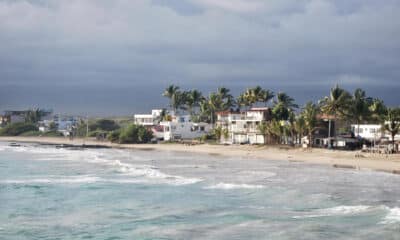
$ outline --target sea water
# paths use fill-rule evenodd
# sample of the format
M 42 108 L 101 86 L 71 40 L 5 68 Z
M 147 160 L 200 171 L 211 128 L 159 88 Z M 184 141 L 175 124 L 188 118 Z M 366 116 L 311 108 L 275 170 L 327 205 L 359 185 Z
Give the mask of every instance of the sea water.
M 337 169 L 327 166 L 312 165 L 293 161 L 269 161 L 243 158 L 155 151 L 103 149 L 67 150 L 48 146 L 27 144 L 19 147 L 12 147 L 0 142 L 0 239 L 213 239 L 374 239 L 400 240 L 400 176 L 380 172 Z

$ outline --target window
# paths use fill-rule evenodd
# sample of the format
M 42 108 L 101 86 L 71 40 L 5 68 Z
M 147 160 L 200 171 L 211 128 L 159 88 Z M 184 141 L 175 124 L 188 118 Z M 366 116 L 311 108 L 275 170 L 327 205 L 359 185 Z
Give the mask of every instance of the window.
M 376 129 L 375 128 L 371 128 L 370 131 L 370 133 L 375 133 L 376 131 Z
M 205 127 L 204 126 L 200 126 L 200 131 L 205 131 Z

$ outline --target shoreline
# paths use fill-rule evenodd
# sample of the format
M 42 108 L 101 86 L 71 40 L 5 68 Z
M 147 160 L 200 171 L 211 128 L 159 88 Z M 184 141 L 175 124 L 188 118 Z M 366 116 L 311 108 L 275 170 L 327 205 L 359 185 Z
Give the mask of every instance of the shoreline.
M 115 148 L 124 149 L 149 150 L 170 151 L 188 153 L 197 153 L 213 155 L 246 158 L 264 160 L 281 160 L 293 162 L 301 162 L 311 164 L 329 165 L 335 168 L 340 168 L 356 170 L 371 170 L 396 174 L 400 174 L 400 154 L 388 155 L 381 154 L 365 153 L 358 151 L 344 151 L 321 149 L 313 149 L 285 148 L 277 146 L 230 145 L 211 145 L 207 144 L 191 145 L 186 145 L 177 143 L 165 144 L 120 144 L 98 141 L 91 139 L 86 140 L 81 138 L 72 140 L 68 138 L 58 137 L 20 137 L 0 137 L 0 142 L 10 142 L 48 144 L 52 144 L 56 145 L 61 144 L 76 146 L 89 145 L 94 146 Z

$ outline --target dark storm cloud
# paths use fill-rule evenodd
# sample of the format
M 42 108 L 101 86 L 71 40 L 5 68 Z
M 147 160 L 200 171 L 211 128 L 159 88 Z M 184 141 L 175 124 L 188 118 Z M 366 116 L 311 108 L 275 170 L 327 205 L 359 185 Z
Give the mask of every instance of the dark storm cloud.
M 151 92 L 157 90 L 158 94 L 169 83 L 177 83 L 186 86 L 214 86 L 223 85 L 242 86 L 258 84 L 267 87 L 283 88 L 287 86 L 307 86 L 326 89 L 335 83 L 372 89 L 376 86 L 388 86 L 399 89 L 400 67 L 400 0 L 377 1 L 373 0 L 220 0 L 174 0 L 170 1 L 154 0 L 128 0 L 102 1 L 88 0 L 30 1 L 26 0 L 0 1 L 0 86 L 41 86 L 49 88 L 56 86 L 126 86 L 144 86 L 143 91 Z

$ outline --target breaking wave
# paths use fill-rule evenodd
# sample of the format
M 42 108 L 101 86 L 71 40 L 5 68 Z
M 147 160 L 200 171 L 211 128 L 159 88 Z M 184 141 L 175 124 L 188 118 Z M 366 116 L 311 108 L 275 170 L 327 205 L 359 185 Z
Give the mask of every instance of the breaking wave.
M 8 184 L 73 184 L 88 183 L 92 183 L 100 181 L 101 179 L 97 177 L 91 176 L 82 176 L 76 177 L 78 176 L 71 176 L 73 177 L 53 178 L 47 178 L 27 179 L 23 179 L 7 180 L 1 181 L 1 183 Z
M 396 207 L 394 208 L 390 208 L 386 206 L 371 206 L 360 205 L 356 206 L 341 206 L 330 208 L 316 210 L 312 212 L 313 213 L 309 215 L 297 216 L 292 217 L 296 219 L 313 218 L 323 217 L 338 216 L 348 216 L 357 215 L 372 211 L 377 211 L 381 212 L 382 211 L 386 212 L 386 215 L 379 224 L 393 224 L 400 223 L 400 208 Z
M 245 184 L 241 184 L 223 183 L 218 183 L 218 184 L 206 187 L 204 188 L 207 189 L 221 189 L 225 190 L 236 189 L 261 189 L 266 187 L 262 185 L 255 185 Z
M 106 182 L 127 183 L 143 183 L 160 184 L 183 185 L 194 184 L 203 181 L 201 178 L 187 178 L 180 176 L 166 174 L 157 169 L 153 166 L 147 165 L 136 165 L 128 163 L 125 163 L 119 160 L 108 159 L 106 153 L 97 151 L 89 150 L 77 151 L 61 148 L 28 146 L 14 147 L 13 148 L 6 146 L 7 149 L 11 149 L 16 152 L 28 152 L 40 155 L 35 157 L 35 160 L 61 160 L 82 161 L 93 164 L 100 164 L 106 166 L 110 166 L 113 171 L 130 177 L 131 178 L 117 180 L 113 179 L 105 180 L 101 180 Z M 75 181 L 79 183 L 79 181 L 72 179 L 63 179 L 49 181 L 49 179 L 35 179 L 36 183 L 49 183 L 53 181 L 53 183 L 72 183 Z M 90 182 L 92 181 L 87 181 L 84 178 L 82 182 Z M 96 181 L 100 180 L 98 177 Z M 130 156 L 131 159 L 134 156 Z M 14 182 L 18 184 L 18 181 Z
M 362 213 L 370 210 L 374 208 L 374 207 L 363 205 L 359 205 L 357 206 L 340 206 L 329 208 L 323 209 L 319 209 L 312 212 L 313 213 L 309 215 L 297 216 L 292 217 L 298 219 L 305 218 L 311 218 L 322 217 L 337 216 L 350 215 L 354 215 Z
M 385 217 L 380 223 L 383 224 L 391 224 L 400 223 L 400 208 L 388 208 L 388 213 Z

